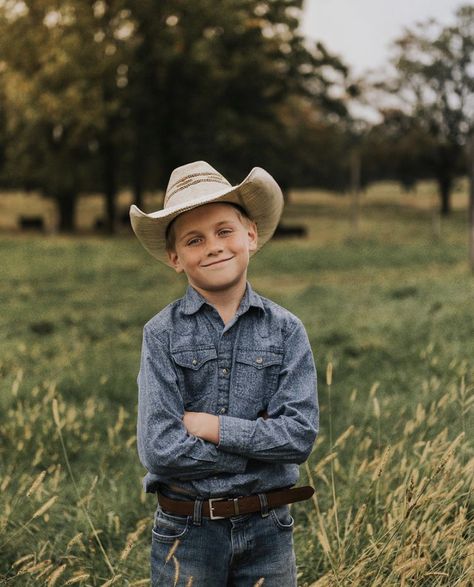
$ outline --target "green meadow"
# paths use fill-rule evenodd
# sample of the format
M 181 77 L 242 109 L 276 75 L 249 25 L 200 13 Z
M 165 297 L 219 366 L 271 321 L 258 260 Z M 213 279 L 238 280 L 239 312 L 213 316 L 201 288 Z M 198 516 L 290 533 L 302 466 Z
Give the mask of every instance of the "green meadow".
M 430 183 L 407 195 L 391 184 L 380 184 L 361 195 L 358 231 L 352 228 L 350 198 L 319 192 L 295 192 L 284 212 L 284 224 L 305 226 L 306 238 L 274 239 L 252 259 L 248 276 L 255 290 L 289 309 L 305 322 L 316 360 L 321 415 L 319 436 L 310 459 L 301 468 L 300 484 L 312 483 L 316 489 L 314 499 L 292 505 L 299 586 L 470 586 L 474 575 L 474 533 L 472 491 L 474 467 L 472 412 L 474 384 L 474 276 L 469 270 L 467 255 L 467 190 L 464 184 L 455 192 L 453 213 L 440 221 L 432 208 L 438 204 Z M 0 238 L 0 583 L 8 585 L 148 586 L 149 554 L 155 499 L 141 491 L 143 471 L 136 453 L 136 387 L 143 324 L 186 289 L 185 279 L 151 259 L 130 232 L 112 238 L 88 235 L 70 237 L 4 233 Z M 179 572 L 179 544 L 175 544 L 167 563 L 174 566 L 177 586 L 193 586 L 193 579 Z

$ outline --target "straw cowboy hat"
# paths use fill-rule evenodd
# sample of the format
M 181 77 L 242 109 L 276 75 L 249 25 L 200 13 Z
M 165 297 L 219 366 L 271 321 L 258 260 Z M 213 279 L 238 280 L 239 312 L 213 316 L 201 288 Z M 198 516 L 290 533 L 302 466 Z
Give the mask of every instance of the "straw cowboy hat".
M 277 226 L 283 207 L 283 197 L 281 189 L 271 175 L 260 167 L 254 167 L 248 175 L 240 184 L 233 186 L 209 164 L 203 161 L 198 161 L 176 168 L 172 173 L 165 194 L 163 209 L 147 214 L 134 205 L 130 206 L 130 216 L 132 228 L 143 246 L 154 257 L 167 265 L 171 265 L 166 252 L 166 230 L 171 221 L 180 214 L 201 205 L 217 202 L 227 202 L 237 204 L 244 208 L 250 218 L 256 223 L 258 231 L 258 250 L 271 238 Z

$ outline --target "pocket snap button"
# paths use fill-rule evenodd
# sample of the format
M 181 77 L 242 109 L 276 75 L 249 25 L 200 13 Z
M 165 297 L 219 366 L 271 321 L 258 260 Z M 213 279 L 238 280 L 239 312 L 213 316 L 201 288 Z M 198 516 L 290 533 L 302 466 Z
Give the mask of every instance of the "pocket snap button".
M 256 363 L 258 364 L 262 364 L 263 362 L 263 358 L 261 357 L 257 357 L 256 359 Z
M 193 366 L 194 365 L 197 365 L 198 362 L 196 358 L 195 357 L 192 361 Z

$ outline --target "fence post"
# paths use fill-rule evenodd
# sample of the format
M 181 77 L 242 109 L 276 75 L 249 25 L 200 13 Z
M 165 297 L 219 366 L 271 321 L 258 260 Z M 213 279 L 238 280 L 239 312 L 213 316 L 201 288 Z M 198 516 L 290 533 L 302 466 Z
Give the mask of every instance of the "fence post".
M 360 217 L 360 190 L 361 168 L 361 156 L 360 151 L 356 146 L 351 150 L 350 159 L 351 203 L 351 229 L 352 237 L 355 238 L 359 235 Z
M 469 217 L 468 221 L 469 239 L 469 257 L 470 269 L 474 274 L 474 132 L 472 132 L 468 140 L 468 147 L 467 151 L 468 155 L 468 166 L 469 188 Z

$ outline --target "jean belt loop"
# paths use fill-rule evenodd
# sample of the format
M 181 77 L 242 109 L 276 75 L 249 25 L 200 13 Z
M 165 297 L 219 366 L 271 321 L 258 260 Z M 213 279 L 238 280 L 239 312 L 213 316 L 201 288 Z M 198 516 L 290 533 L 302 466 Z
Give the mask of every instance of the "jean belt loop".
M 261 515 L 263 519 L 269 515 L 268 504 L 267 498 L 265 493 L 258 493 L 258 496 L 260 501 L 261 511 Z
M 193 524 L 199 526 L 201 525 L 202 519 L 202 503 L 203 505 L 204 498 L 197 496 L 194 503 L 193 520 Z

